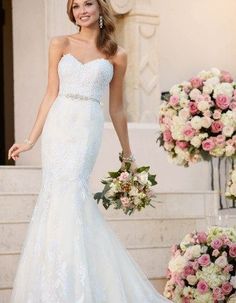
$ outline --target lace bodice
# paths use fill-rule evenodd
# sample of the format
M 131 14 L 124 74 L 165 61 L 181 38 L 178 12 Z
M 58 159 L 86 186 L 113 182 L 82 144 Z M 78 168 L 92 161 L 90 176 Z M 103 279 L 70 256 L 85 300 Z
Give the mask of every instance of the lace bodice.
M 105 90 L 111 80 L 113 76 L 113 65 L 108 59 L 100 58 L 90 61 L 86 63 L 82 63 L 76 58 L 70 54 L 65 54 L 61 59 L 58 66 L 59 80 L 60 78 L 59 94 L 67 94 L 69 93 L 78 94 L 96 99 L 101 100 Z M 101 69 L 101 64 L 103 66 Z

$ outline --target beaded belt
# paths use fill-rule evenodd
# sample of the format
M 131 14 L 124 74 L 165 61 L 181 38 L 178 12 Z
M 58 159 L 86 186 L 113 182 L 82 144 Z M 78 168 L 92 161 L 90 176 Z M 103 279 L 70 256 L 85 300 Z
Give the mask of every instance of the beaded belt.
M 100 104 L 101 106 L 102 104 L 98 99 L 86 96 L 81 95 L 76 93 L 77 94 L 66 93 L 64 94 L 60 93 L 59 96 L 62 96 L 70 99 L 77 100 L 75 99 L 85 100 L 83 101 L 91 100 L 96 102 Z

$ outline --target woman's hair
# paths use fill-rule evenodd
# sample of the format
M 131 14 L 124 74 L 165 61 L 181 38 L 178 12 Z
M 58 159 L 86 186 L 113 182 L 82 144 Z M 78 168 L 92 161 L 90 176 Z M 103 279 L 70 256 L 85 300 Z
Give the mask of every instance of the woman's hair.
M 95 0 L 97 1 L 100 8 L 101 15 L 103 16 L 103 28 L 101 29 L 97 39 L 97 48 L 103 53 L 109 57 L 115 55 L 116 51 L 117 53 L 118 46 L 113 37 L 113 35 L 115 31 L 115 22 L 114 22 L 112 10 L 110 5 L 109 0 Z M 67 5 L 67 13 L 71 22 L 76 23 L 73 13 L 73 0 L 68 0 Z

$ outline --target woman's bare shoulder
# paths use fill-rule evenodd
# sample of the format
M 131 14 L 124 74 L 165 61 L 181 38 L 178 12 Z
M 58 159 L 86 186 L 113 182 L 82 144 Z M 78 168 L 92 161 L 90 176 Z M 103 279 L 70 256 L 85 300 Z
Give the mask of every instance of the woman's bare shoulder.
M 119 46 L 118 47 L 116 54 L 112 57 L 112 60 L 113 64 L 118 65 L 126 65 L 127 63 L 127 53 L 125 49 L 123 47 Z
M 64 35 L 62 36 L 55 36 L 50 39 L 50 47 L 53 48 L 57 48 L 55 49 L 60 50 L 62 51 L 68 46 L 69 42 L 69 40 L 68 35 Z

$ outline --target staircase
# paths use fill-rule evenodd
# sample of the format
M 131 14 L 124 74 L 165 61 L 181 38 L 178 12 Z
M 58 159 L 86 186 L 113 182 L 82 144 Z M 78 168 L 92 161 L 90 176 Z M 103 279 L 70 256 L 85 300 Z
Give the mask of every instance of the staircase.
M 139 213 L 129 216 L 124 215 L 121 211 L 110 209 L 106 211 L 99 203 L 99 208 L 104 216 L 125 246 L 157 289 L 162 293 L 165 282 L 166 267 L 170 256 L 170 248 L 172 244 L 178 243 L 185 234 L 196 229 L 201 230 L 206 228 L 208 217 L 217 214 L 217 204 L 216 193 L 207 191 L 197 192 L 164 192 L 159 192 L 157 201 L 154 201 L 156 208 L 149 207 Z M 23 242 L 26 235 L 27 229 L 37 197 L 40 186 L 41 178 L 41 167 L 13 166 L 0 167 L 0 230 L 1 234 L 0 243 L 0 303 L 9 303 L 9 298 L 15 273 Z

